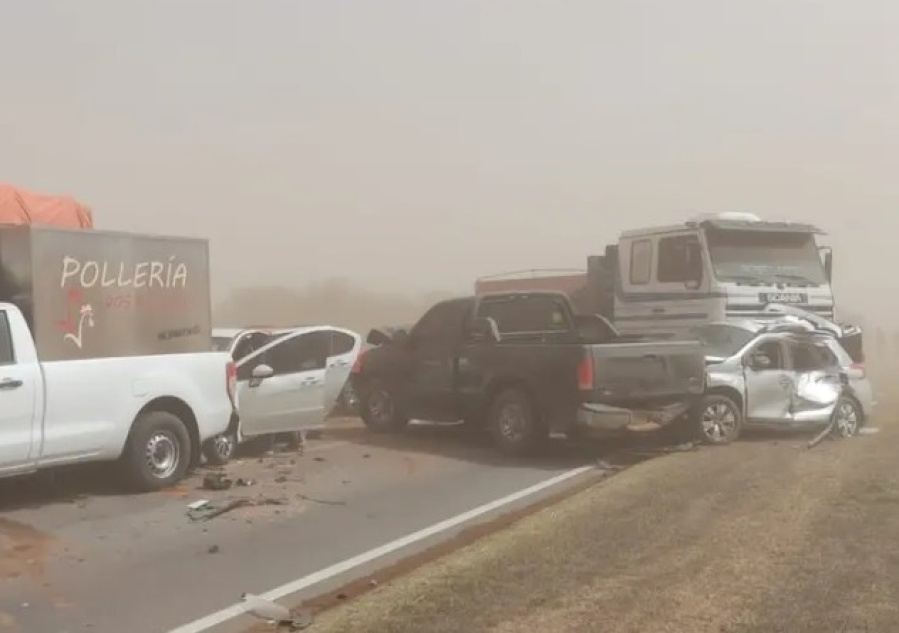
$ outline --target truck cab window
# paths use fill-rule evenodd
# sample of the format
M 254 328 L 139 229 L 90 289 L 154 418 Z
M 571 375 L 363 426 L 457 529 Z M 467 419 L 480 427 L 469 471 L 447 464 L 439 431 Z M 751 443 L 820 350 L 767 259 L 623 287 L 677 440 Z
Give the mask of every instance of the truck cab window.
M 458 342 L 461 338 L 463 325 L 471 309 L 471 300 L 461 300 L 457 299 L 442 302 L 435 305 L 415 324 L 410 334 L 413 344 L 419 347 L 450 346 Z
M 269 365 L 273 368 L 275 375 L 291 374 L 325 368 L 329 349 L 329 337 L 327 332 L 312 332 L 293 337 L 269 349 L 266 355 Z
M 477 316 L 494 319 L 500 333 L 549 332 L 571 331 L 572 326 L 567 312 L 560 301 L 552 296 L 516 296 L 494 300 L 490 299 L 483 300 L 479 307 Z
M 0 365 L 8 365 L 15 364 L 15 358 L 10 328 L 7 315 L 5 311 L 0 311 Z
M 647 239 L 635 240 L 631 245 L 630 260 L 630 283 L 636 285 L 648 284 L 651 280 L 652 264 L 652 257 L 653 245 L 651 240 Z
M 679 235 L 659 239 L 657 266 L 657 281 L 662 282 L 681 282 L 700 281 L 702 271 L 701 262 L 696 259 L 699 253 L 699 242 L 697 237 L 693 235 Z

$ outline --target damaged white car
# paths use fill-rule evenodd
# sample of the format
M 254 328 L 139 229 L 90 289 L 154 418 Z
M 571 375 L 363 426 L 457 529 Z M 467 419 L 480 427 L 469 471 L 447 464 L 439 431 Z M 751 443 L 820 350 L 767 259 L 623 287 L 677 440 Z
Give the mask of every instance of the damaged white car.
M 276 330 L 251 329 L 230 331 L 218 330 L 212 333 L 222 340 L 213 343 L 231 350 L 237 364 L 237 391 L 238 413 L 227 432 L 215 438 L 204 446 L 204 455 L 211 464 L 223 464 L 230 460 L 239 444 L 249 439 L 266 435 L 298 434 L 313 427 L 320 426 L 339 398 L 361 348 L 361 337 L 353 331 L 330 326 L 310 326 Z
M 735 440 L 746 426 L 780 427 L 823 427 L 833 422 L 835 431 L 844 437 L 853 436 L 869 417 L 875 404 L 872 387 L 865 372 L 860 329 L 854 326 L 840 326 L 798 308 L 773 304 L 766 307 L 772 318 L 702 325 L 691 331 L 691 338 L 699 339 L 705 345 L 707 360 L 707 392 L 696 415 L 692 418 L 695 434 L 708 443 L 720 443 Z

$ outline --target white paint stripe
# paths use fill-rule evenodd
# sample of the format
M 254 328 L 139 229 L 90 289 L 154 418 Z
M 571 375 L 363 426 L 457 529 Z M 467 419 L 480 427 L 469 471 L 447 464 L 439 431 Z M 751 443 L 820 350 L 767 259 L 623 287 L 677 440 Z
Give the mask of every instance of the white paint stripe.
M 430 526 L 293 581 L 275 588 L 261 595 L 265 599 L 274 601 L 335 577 L 431 537 L 466 523 L 505 506 L 535 494 L 595 469 L 593 466 L 584 466 L 563 473 Z M 244 613 L 243 603 L 238 603 L 170 631 L 169 633 L 201 633 L 230 620 Z

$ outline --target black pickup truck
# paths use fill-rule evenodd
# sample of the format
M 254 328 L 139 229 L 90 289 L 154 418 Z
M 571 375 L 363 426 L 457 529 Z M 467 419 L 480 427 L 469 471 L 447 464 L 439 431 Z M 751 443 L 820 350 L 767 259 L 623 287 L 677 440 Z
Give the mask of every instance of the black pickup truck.
M 575 316 L 565 294 L 552 292 L 512 292 L 446 300 L 431 307 L 411 329 L 373 330 L 367 338 L 371 346 L 356 363 L 353 378 L 361 415 L 368 428 L 381 432 L 400 431 L 413 419 L 440 422 L 462 421 L 472 425 L 485 425 L 503 453 L 524 454 L 538 449 L 550 432 L 601 434 L 623 432 L 638 419 L 664 425 L 688 413 L 705 388 L 705 355 L 698 341 L 639 342 L 623 339 L 599 316 Z

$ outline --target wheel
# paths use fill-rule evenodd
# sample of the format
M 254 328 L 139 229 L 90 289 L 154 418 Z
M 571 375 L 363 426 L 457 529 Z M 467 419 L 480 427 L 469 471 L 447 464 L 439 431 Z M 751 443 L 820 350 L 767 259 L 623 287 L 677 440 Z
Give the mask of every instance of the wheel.
M 152 491 L 172 486 L 184 477 L 189 467 L 191 456 L 191 441 L 184 423 L 175 415 L 166 411 L 149 411 L 139 415 L 134 422 L 123 457 L 125 474 L 131 485 L 136 491 Z
M 841 437 L 846 438 L 856 435 L 861 426 L 862 414 L 859 404 L 853 399 L 849 397 L 843 396 L 838 401 L 833 411 L 831 421 L 833 424 L 833 433 Z
M 202 451 L 206 460 L 210 465 L 221 466 L 227 464 L 233 457 L 236 451 L 238 442 L 236 435 L 232 432 L 226 432 L 208 440 L 203 444 Z
M 700 401 L 689 421 L 691 428 L 691 439 L 714 445 L 728 443 L 738 439 L 742 427 L 743 419 L 742 410 L 734 400 L 724 394 L 706 394 Z
M 528 394 L 518 388 L 509 388 L 500 392 L 492 401 L 487 419 L 488 428 L 498 449 L 505 454 L 517 456 L 531 454 L 543 445 L 548 436 L 548 431 L 539 416 Z
M 409 424 L 409 418 L 405 413 L 395 391 L 384 380 L 374 379 L 357 392 L 361 417 L 368 428 L 376 432 L 397 432 L 402 430 Z

